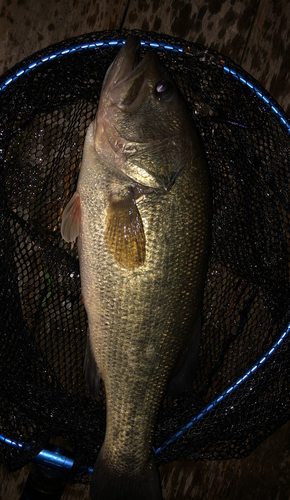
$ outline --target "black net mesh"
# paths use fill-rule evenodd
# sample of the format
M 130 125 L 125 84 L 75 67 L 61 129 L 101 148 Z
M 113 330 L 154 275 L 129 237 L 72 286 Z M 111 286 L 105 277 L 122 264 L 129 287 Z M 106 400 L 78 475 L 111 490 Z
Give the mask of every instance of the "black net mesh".
M 211 173 L 213 193 L 213 243 L 204 297 L 203 326 L 198 369 L 192 396 L 173 401 L 167 398 L 157 422 L 155 440 L 157 464 L 185 458 L 203 459 L 240 458 L 247 454 L 278 427 L 289 419 L 289 290 L 290 242 L 289 231 L 289 124 L 281 109 L 259 85 L 238 67 L 215 52 L 191 43 L 152 33 L 122 31 L 90 34 L 52 46 L 26 60 L 4 75 L 0 84 L 1 216 L 0 305 L 1 337 L 0 358 L 0 413 L 1 455 L 10 467 L 16 469 L 28 462 L 55 436 L 62 436 L 74 451 L 75 461 L 71 479 L 86 482 L 90 476 L 83 467 L 93 464 L 104 437 L 105 425 L 105 404 L 90 399 L 83 376 L 87 321 L 81 297 L 77 252 L 60 238 L 60 222 L 63 209 L 75 191 L 86 130 L 96 112 L 101 85 L 106 71 L 128 34 L 137 34 L 145 43 L 143 49 L 156 50 L 174 76 L 190 108 L 204 143 Z M 17 447 L 10 445 L 3 437 L 24 444 Z

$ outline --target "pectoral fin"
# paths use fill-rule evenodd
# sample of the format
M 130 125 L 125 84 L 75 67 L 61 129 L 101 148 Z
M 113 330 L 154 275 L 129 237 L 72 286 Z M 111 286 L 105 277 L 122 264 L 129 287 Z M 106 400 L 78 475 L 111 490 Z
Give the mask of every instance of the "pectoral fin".
M 73 245 L 80 232 L 81 217 L 80 196 L 78 192 L 75 193 L 64 209 L 62 217 L 61 230 L 61 234 L 65 241 L 69 242 Z
M 134 198 L 133 192 L 130 188 L 123 197 L 117 200 L 112 197 L 109 205 L 106 222 L 105 241 L 108 249 L 116 261 L 122 266 L 128 268 L 140 267 L 145 262 L 145 235 L 142 220 Z

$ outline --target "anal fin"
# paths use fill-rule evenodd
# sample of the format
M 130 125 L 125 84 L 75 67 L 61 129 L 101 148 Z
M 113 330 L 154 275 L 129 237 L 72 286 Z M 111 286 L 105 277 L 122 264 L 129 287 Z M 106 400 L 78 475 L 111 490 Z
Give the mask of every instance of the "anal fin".
M 91 345 L 90 334 L 89 327 L 87 333 L 87 338 L 86 351 L 84 365 L 84 373 L 85 377 L 88 387 L 90 395 L 95 399 L 98 399 L 100 395 L 100 374 L 93 352 Z
M 173 372 L 170 378 L 166 394 L 176 400 L 183 392 L 192 393 L 192 384 L 198 365 L 198 356 L 202 325 L 201 314 L 196 323 L 192 337 L 186 350 L 183 354 L 177 366 Z

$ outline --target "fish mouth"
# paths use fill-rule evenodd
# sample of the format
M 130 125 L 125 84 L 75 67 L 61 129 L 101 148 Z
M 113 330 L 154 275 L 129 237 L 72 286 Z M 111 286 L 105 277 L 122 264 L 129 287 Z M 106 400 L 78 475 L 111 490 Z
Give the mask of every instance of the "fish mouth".
M 103 85 L 103 90 L 109 94 L 115 105 L 126 111 L 131 111 L 133 107 L 138 107 L 142 98 L 143 90 L 146 86 L 147 81 L 146 76 L 146 72 L 154 57 L 153 53 L 149 51 L 141 59 L 141 46 L 138 38 L 134 37 L 129 37 L 108 70 Z
M 132 71 L 137 67 L 141 60 L 141 46 L 139 42 L 135 50 L 135 54 L 132 69 Z

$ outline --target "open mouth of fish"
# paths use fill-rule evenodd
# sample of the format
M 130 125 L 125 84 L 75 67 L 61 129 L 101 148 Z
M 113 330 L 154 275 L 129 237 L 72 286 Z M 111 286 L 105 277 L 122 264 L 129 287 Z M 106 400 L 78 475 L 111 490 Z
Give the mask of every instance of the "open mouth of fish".
M 154 155 L 160 149 L 165 149 L 169 143 L 174 140 L 174 133 L 170 132 L 165 136 L 141 140 L 137 142 L 135 137 L 131 140 L 130 131 L 121 130 L 119 124 L 125 115 L 135 114 L 155 91 L 156 85 L 162 77 L 163 71 L 160 71 L 160 62 L 154 52 L 149 50 L 142 58 L 141 53 L 141 46 L 137 38 L 129 37 L 108 70 L 102 88 L 102 93 L 106 95 L 107 110 L 117 109 L 121 112 L 114 121 L 111 117 L 111 111 L 104 112 L 105 119 L 107 120 L 104 132 L 106 140 L 113 152 L 114 165 L 138 185 L 166 193 L 173 184 L 179 172 L 171 172 L 168 176 L 160 175 L 150 170 L 150 161 L 145 169 L 137 160 L 137 156 Z M 145 108 L 142 114 L 146 114 Z M 133 161 L 127 161 L 130 157 Z
M 114 102 L 118 107 L 127 111 L 132 111 L 140 105 L 147 82 L 146 75 L 148 68 L 152 63 L 155 56 L 153 52 L 148 51 L 142 59 L 141 54 L 141 46 L 138 39 L 132 37 L 128 39 L 109 68 L 102 88 L 109 93 Z

